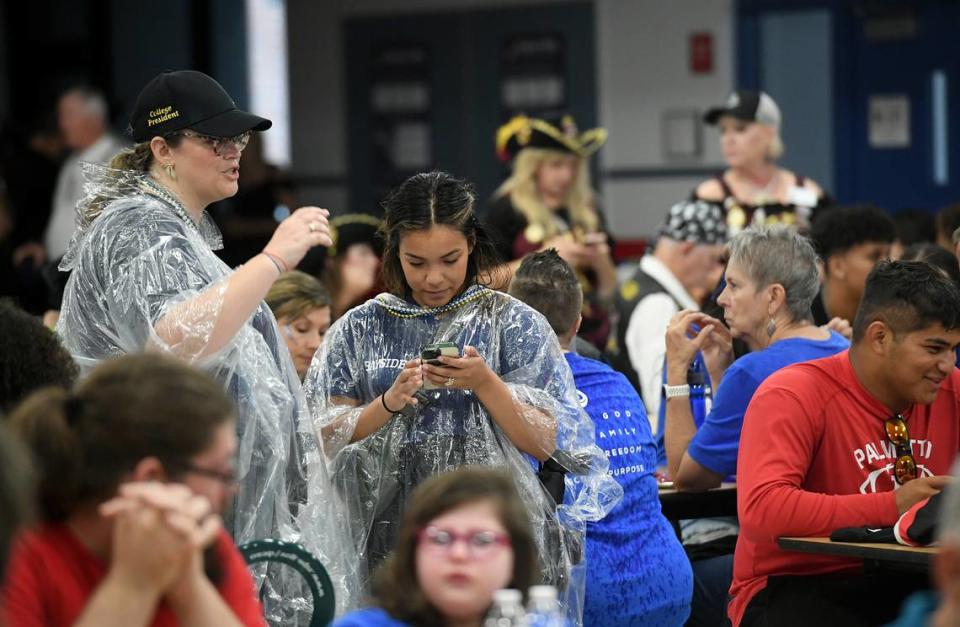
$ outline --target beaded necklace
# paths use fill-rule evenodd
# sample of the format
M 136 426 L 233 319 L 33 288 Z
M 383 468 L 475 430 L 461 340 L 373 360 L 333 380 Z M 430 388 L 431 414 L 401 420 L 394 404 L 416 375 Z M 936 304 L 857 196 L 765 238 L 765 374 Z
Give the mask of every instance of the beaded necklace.
M 203 233 L 196 222 L 178 199 L 169 191 L 153 180 L 151 177 L 147 176 L 143 180 L 142 188 L 145 192 L 162 200 L 171 205 L 177 215 L 194 229 L 203 237 Z
M 484 286 L 478 284 L 470 287 L 461 294 L 443 306 L 432 308 L 424 308 L 407 305 L 399 305 L 389 304 L 379 295 L 376 300 L 388 313 L 398 318 L 407 319 L 426 317 L 430 316 L 438 317 L 451 312 L 488 295 L 490 291 Z

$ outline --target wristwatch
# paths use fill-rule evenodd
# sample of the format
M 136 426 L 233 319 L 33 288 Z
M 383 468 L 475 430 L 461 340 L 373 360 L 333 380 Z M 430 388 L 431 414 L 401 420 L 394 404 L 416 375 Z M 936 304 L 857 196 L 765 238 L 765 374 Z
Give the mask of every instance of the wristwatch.
M 690 397 L 690 387 L 688 384 L 678 385 L 673 385 L 663 384 L 663 397 L 667 399 L 681 397 Z

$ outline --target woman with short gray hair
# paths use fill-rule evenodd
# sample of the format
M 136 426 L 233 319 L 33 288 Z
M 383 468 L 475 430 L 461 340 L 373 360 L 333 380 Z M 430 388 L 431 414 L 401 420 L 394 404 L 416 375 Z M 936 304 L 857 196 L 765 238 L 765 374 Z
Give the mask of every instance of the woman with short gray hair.
M 700 312 L 685 310 L 675 315 L 666 331 L 665 444 L 669 473 L 679 491 L 700 491 L 715 487 L 736 472 L 739 441 L 744 415 L 754 393 L 765 379 L 778 370 L 795 363 L 827 357 L 848 348 L 847 340 L 832 330 L 813 326 L 810 308 L 819 288 L 818 258 L 811 244 L 792 228 L 779 226 L 742 230 L 728 244 L 729 259 L 725 273 L 725 286 L 717 301 L 724 311 L 724 322 Z M 726 594 L 732 579 L 732 554 L 694 562 L 695 592 L 690 615 L 704 620 L 700 624 L 724 618 Z M 688 378 L 688 371 L 695 371 L 702 365 L 710 378 L 703 383 L 706 397 L 713 386 L 713 407 L 691 396 L 690 389 L 696 378 Z M 751 352 L 734 361 L 732 339 L 744 340 Z
M 817 255 L 809 240 L 793 231 L 782 227 L 748 229 L 732 239 L 728 245 L 728 268 L 731 263 L 741 268 L 758 289 L 778 284 L 784 289 L 784 322 L 788 318 L 795 323 L 809 322 L 812 303 L 820 289 L 820 280 L 817 265 Z M 754 349 L 749 338 L 743 337 L 744 341 Z M 764 342 L 752 342 L 758 346 Z M 721 305 L 724 309 L 726 318 L 726 306 Z M 734 295 L 731 288 L 729 295 Z
M 776 226 L 745 230 L 734 237 L 728 245 L 729 259 L 725 273 L 725 286 L 717 301 L 724 311 L 724 323 L 701 312 L 681 311 L 673 319 L 666 333 L 667 361 L 665 443 L 670 473 L 679 489 L 705 489 L 719 484 L 723 478 L 735 473 L 740 429 L 744 413 L 755 390 L 770 374 L 790 364 L 828 356 L 847 348 L 848 342 L 833 331 L 815 326 L 811 319 L 811 304 L 819 289 L 817 256 L 809 241 L 791 228 Z M 713 406 L 700 425 L 695 423 L 689 402 L 673 402 L 688 395 L 687 374 L 699 351 L 715 392 Z M 735 361 L 731 345 L 734 338 L 744 341 L 751 352 Z

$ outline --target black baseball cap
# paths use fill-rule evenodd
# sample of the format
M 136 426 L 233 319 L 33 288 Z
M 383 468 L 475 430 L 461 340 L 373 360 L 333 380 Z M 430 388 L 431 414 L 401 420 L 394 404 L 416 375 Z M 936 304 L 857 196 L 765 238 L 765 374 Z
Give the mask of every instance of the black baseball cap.
M 709 109 L 702 117 L 707 124 L 715 125 L 721 116 L 728 115 L 738 119 L 750 122 L 757 122 L 779 128 L 781 121 L 780 109 L 769 95 L 761 91 L 737 90 L 730 95 L 724 105 Z
M 218 137 L 233 137 L 252 130 L 265 131 L 272 126 L 272 121 L 238 109 L 232 98 L 216 80 L 201 72 L 189 70 L 162 72 L 155 77 L 141 90 L 131 115 L 129 133 L 134 141 L 138 143 L 176 131 L 189 128 L 203 134 Z

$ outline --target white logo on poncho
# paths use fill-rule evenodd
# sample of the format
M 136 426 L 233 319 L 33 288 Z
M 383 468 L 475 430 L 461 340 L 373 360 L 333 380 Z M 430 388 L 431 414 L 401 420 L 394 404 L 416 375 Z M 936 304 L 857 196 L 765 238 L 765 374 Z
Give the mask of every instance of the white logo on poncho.
M 589 401 L 588 397 L 581 391 L 577 389 L 578 402 L 581 408 L 585 408 Z

